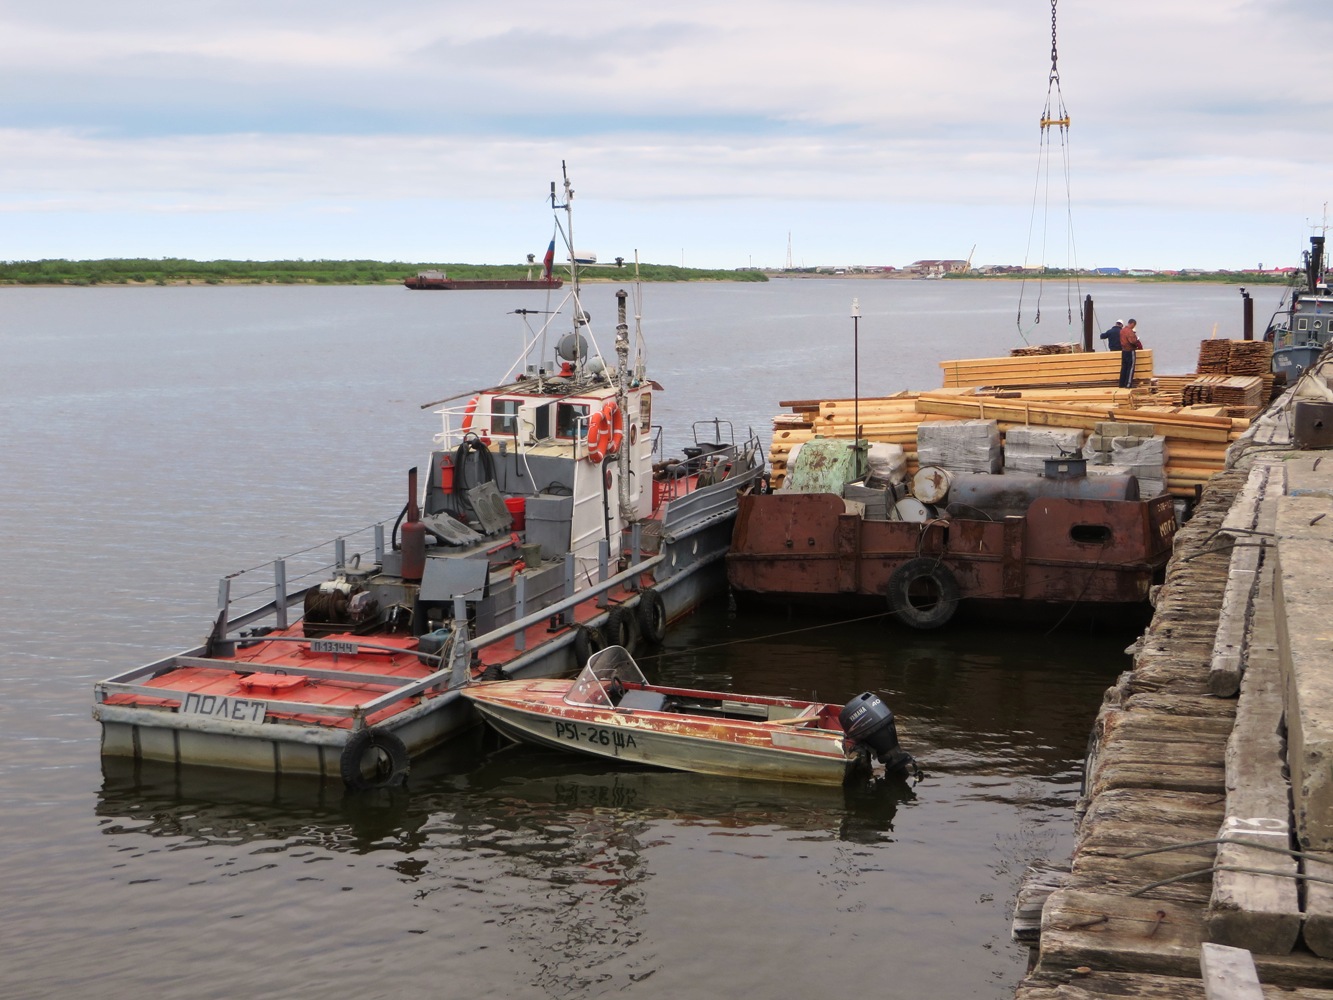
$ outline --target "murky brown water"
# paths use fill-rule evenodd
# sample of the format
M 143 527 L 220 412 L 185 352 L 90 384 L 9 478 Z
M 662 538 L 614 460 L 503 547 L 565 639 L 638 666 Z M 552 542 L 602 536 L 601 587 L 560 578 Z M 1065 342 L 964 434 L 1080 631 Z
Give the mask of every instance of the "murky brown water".
M 207 628 L 218 576 L 397 512 L 405 468 L 423 458 L 436 423 L 418 404 L 492 381 L 518 349 L 507 300 L 419 295 L 394 288 L 0 289 L 0 516 L 7 559 L 0 735 L 5 847 L 0 859 L 5 946 L 0 996 L 465 996 L 829 996 L 870 987 L 880 996 L 1007 997 L 1026 959 L 1007 939 L 1011 898 L 1026 861 L 1068 855 L 1085 737 L 1103 690 L 1125 666 L 1126 636 L 960 629 L 923 636 L 873 620 L 849 624 L 775 613 L 732 616 L 724 605 L 705 610 L 673 632 L 664 656 L 644 660 L 651 675 L 705 686 L 845 699 L 868 688 L 884 692 L 927 776 L 918 784 L 855 793 L 619 769 L 492 744 L 479 732 L 418 763 L 408 790 L 356 798 L 314 783 L 102 762 L 90 713 L 92 681 L 194 642 Z M 840 391 L 844 360 L 821 330 L 841 331 L 845 285 L 808 282 L 792 286 L 648 288 L 645 327 L 658 300 L 667 347 L 651 370 L 671 399 L 667 421 L 728 406 L 760 427 L 779 399 Z M 906 282 L 860 289 L 864 391 L 937 384 L 938 359 L 1007 347 L 1013 306 L 1003 289 Z M 902 324 L 874 335 L 875 317 L 921 315 L 958 294 L 949 328 L 928 344 Z M 1235 291 L 1186 289 L 1162 300 L 1162 313 L 1228 302 Z M 610 289 L 588 305 L 599 319 L 611 316 Z

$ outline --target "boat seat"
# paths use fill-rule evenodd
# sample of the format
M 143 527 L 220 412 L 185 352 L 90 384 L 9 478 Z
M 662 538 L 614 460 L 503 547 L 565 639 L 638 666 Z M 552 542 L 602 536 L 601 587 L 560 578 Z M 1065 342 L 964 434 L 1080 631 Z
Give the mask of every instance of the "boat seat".
M 667 695 L 658 692 L 636 689 L 626 690 L 616 708 L 623 710 L 666 711 Z

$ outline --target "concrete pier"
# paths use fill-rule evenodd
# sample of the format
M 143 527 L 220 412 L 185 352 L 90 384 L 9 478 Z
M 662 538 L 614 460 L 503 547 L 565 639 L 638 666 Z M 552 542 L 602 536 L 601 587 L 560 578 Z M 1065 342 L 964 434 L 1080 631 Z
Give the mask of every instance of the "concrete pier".
M 1232 446 L 1227 471 L 1213 478 L 1177 539 L 1151 625 L 1132 648 L 1134 665 L 1109 689 L 1094 726 L 1077 821 L 1077 848 L 1067 865 L 1036 864 L 1016 907 L 1015 939 L 1034 942 L 1032 969 L 1015 994 L 1021 1000 L 1129 997 L 1177 998 L 1234 995 L 1214 992 L 1202 946 L 1227 946 L 1250 954 L 1263 996 L 1333 1000 L 1333 608 L 1333 450 L 1300 449 L 1301 434 L 1292 419 L 1296 394 L 1322 393 L 1325 381 L 1312 372 Z M 1213 970 L 1230 950 L 1213 948 Z

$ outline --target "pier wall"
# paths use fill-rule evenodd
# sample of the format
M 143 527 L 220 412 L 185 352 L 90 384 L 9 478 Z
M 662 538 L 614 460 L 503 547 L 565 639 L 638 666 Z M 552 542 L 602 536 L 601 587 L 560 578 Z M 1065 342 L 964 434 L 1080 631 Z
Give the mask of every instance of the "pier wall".
M 1333 452 L 1301 451 L 1290 438 L 1290 399 L 1285 397 L 1232 449 L 1228 470 L 1213 477 L 1177 540 L 1150 626 L 1132 648 L 1132 666 L 1108 692 L 1093 729 L 1078 812 L 1076 850 L 1068 863 L 1035 865 L 1016 906 L 1015 939 L 1033 944 L 1031 971 L 1015 993 L 1020 1000 L 1114 996 L 1203 998 L 1202 946 L 1209 942 L 1250 951 L 1265 996 L 1333 999 L 1333 883 L 1333 843 L 1333 613 Z

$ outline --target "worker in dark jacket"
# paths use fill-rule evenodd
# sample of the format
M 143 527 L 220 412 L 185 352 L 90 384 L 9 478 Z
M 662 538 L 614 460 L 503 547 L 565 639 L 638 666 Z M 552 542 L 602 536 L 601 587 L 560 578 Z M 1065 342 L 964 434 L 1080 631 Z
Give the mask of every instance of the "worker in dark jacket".
M 1121 331 L 1124 325 L 1122 320 L 1117 319 L 1111 327 L 1100 335 L 1100 339 L 1107 341 L 1107 349 L 1110 351 L 1119 351 L 1121 348 L 1120 337 L 1121 339 Z
M 1136 320 L 1132 318 L 1125 323 L 1120 333 L 1120 342 L 1122 358 L 1119 386 L 1123 388 L 1131 388 L 1135 371 L 1136 352 L 1143 346 L 1137 335 L 1136 328 Z

